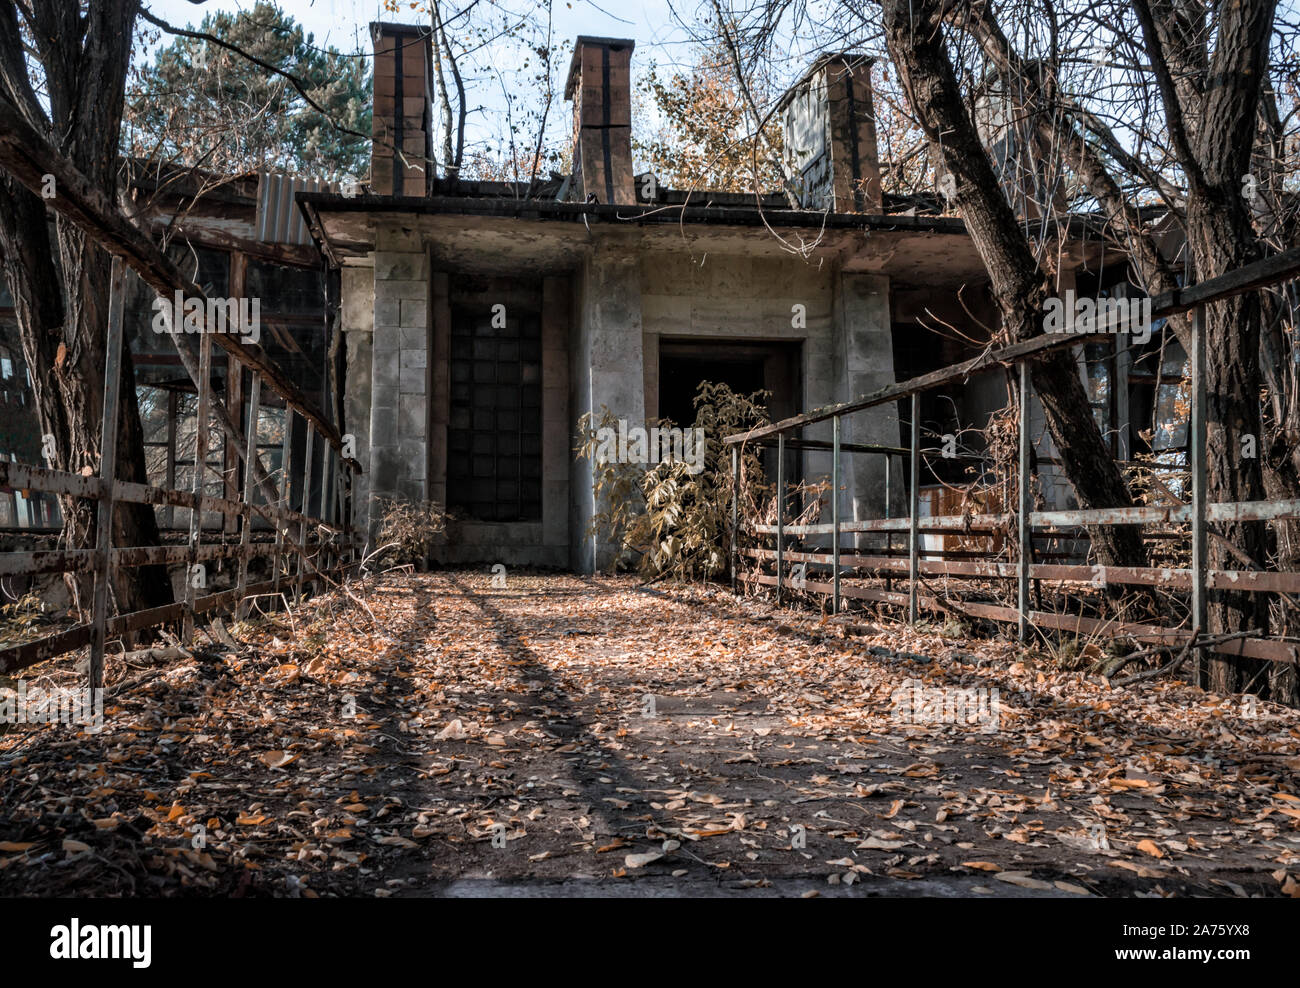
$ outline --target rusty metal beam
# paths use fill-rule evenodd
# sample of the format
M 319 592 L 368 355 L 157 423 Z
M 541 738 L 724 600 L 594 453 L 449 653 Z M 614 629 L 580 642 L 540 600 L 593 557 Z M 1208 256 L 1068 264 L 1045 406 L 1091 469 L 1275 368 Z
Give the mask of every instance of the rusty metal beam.
M 1168 645 L 1172 648 L 1184 644 L 1191 635 L 1188 631 L 1151 625 L 1127 623 L 1032 610 L 1028 617 L 1035 626 L 1052 628 L 1081 636 L 1126 636 L 1143 643 Z M 1300 664 L 1300 644 L 1261 638 L 1244 638 L 1211 646 L 1213 652 L 1276 662 Z M 945 601 L 929 596 L 921 596 L 918 602 L 922 608 L 942 613 L 950 613 L 1015 624 L 1019 616 L 1015 608 L 976 602 Z M 908 605 L 908 595 L 846 584 L 842 589 L 843 596 L 904 606 Z M 776 582 L 772 576 L 748 573 L 741 576 L 742 582 L 772 586 Z M 828 583 L 808 581 L 805 590 L 826 596 L 832 590 Z

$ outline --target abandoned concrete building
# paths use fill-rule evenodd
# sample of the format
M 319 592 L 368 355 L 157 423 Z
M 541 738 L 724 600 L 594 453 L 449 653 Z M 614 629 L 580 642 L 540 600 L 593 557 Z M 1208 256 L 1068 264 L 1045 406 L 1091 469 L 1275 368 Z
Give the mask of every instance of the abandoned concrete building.
M 983 267 L 960 219 L 926 214 L 926 204 L 882 196 L 868 60 L 851 54 L 822 58 L 790 89 L 782 104 L 789 171 L 802 200 L 796 210 L 780 194 L 756 197 L 661 188 L 652 176 L 634 174 L 631 150 L 631 40 L 578 37 L 564 94 L 573 104 L 573 173 L 543 192 L 501 183 L 439 181 L 393 153 L 392 144 L 416 156 L 430 154 L 430 56 L 422 28 L 378 23 L 375 40 L 374 127 L 393 143 L 374 145 L 368 195 L 304 194 L 298 198 L 322 251 L 341 272 L 342 329 L 346 338 L 345 422 L 356 437 L 369 491 L 443 502 L 460 517 L 437 556 L 444 562 L 501 561 L 589 569 L 607 562 L 609 549 L 584 538 L 594 507 L 589 464 L 572 455 L 579 416 L 605 408 L 632 424 L 663 417 L 685 425 L 695 420 L 690 401 L 700 380 L 724 381 L 739 390 L 767 389 L 774 418 L 846 399 L 960 359 L 985 328 L 997 322 Z M 1131 413 L 1124 386 L 1132 360 L 1118 359 L 1107 339 L 1079 357 L 1102 423 L 1115 442 L 1128 443 Z M 846 457 L 844 517 L 868 519 L 902 507 L 902 470 L 894 470 L 888 499 L 882 456 Z M 1104 267 L 1102 238 L 1084 236 L 1063 245 L 1062 286 L 1097 295 L 1125 285 L 1126 265 L 1112 250 Z M 925 427 L 946 433 L 946 423 L 980 424 L 1006 401 L 1003 385 L 983 378 L 949 400 L 922 403 Z M 906 425 L 892 406 L 852 417 L 844 441 L 897 447 Z M 829 474 L 829 454 L 809 449 L 793 456 L 795 475 L 811 478 Z M 829 439 L 829 423 L 807 429 L 806 439 Z
M 352 500 L 355 523 L 368 528 L 375 496 L 444 502 L 456 518 L 433 557 L 443 563 L 503 562 L 590 571 L 608 563 L 613 548 L 586 538 L 595 507 L 590 463 L 573 455 L 579 417 L 606 409 L 632 425 L 663 418 L 689 426 L 698 383 L 720 380 L 741 391 L 768 390 L 774 419 L 854 397 L 973 355 L 998 321 L 985 270 L 961 219 L 944 215 L 940 198 L 882 193 L 869 60 L 851 53 L 820 58 L 780 103 L 789 177 L 800 199 L 667 189 L 632 165 L 631 40 L 578 37 L 564 94 L 573 104 L 573 173 L 532 185 L 444 179 L 432 170 L 431 56 L 425 27 L 372 24 L 374 44 L 373 149 L 368 185 L 334 190 L 265 175 L 207 196 L 170 235 L 219 295 L 260 295 L 274 354 L 353 438 L 363 469 Z M 1185 358 L 1158 330 L 1144 345 L 1097 336 L 1078 348 L 1079 367 L 1104 432 L 1121 458 L 1180 447 L 1178 428 L 1150 430 L 1153 422 L 1171 422 Z M 153 389 L 147 430 L 158 480 L 184 484 L 183 424 L 194 395 L 184 373 L 137 324 L 148 300 L 140 298 L 131 343 L 141 389 Z M 1127 264 L 1089 216 L 1079 216 L 1058 244 L 1060 289 L 1096 298 L 1134 293 Z M 860 520 L 905 512 L 901 463 L 887 474 L 884 456 L 845 456 L 841 516 Z M 1008 400 L 1003 380 L 987 375 L 952 393 L 924 397 L 922 425 L 931 437 L 982 425 Z M 906 446 L 910 409 L 881 406 L 845 421 L 845 443 Z M 928 459 L 922 481 L 922 513 L 955 513 L 952 486 L 970 481 L 966 464 Z M 6 404 L 21 403 L 24 372 L 8 300 L 0 295 L 0 384 Z M 0 498 L 0 526 L 53 525 L 53 503 L 34 509 L 15 492 Z M 1050 504 L 1071 505 L 1069 484 L 1052 478 L 1050 445 L 1039 422 L 1033 425 Z M 787 475 L 811 480 L 830 474 L 829 453 L 810 448 L 791 453 Z M 263 445 L 270 469 L 305 456 L 269 419 Z M 30 425 L 1 435 L 5 458 L 39 457 Z M 243 407 L 237 376 L 213 384 L 233 407 Z M 804 429 L 806 440 L 829 440 L 829 422 Z

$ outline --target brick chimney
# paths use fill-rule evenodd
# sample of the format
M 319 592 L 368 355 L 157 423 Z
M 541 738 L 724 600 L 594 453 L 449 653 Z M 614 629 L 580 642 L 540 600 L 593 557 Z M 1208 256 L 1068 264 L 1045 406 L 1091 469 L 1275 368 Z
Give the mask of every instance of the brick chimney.
M 635 44 L 632 40 L 579 36 L 576 41 L 564 97 L 574 102 L 574 188 L 569 197 L 583 202 L 593 195 L 598 202 L 628 205 L 636 203 L 631 147 L 631 102 L 630 59 Z
M 874 59 L 857 53 L 840 53 L 821 56 L 782 99 L 785 168 L 805 208 L 843 212 L 880 212 L 882 199 L 870 68 Z
M 370 189 L 373 194 L 424 197 L 432 176 L 432 132 L 431 125 L 432 75 L 430 29 L 420 26 L 377 22 L 370 25 L 374 48 L 372 147 Z

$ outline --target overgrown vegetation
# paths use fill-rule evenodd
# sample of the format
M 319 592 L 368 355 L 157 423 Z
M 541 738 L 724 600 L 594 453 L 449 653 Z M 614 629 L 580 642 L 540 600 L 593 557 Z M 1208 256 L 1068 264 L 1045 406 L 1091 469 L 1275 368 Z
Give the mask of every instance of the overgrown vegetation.
M 436 541 L 446 530 L 450 517 L 441 503 L 430 501 L 418 502 L 397 498 L 386 498 L 375 495 L 372 499 L 381 511 L 376 541 L 377 548 L 371 553 L 372 558 L 382 556 L 385 563 L 397 565 L 423 565 Z
M 658 463 L 619 462 L 602 456 L 598 436 L 601 429 L 618 429 L 618 419 L 603 405 L 599 419 L 587 412 L 579 421 L 578 457 L 594 464 L 593 488 L 597 505 L 586 536 L 618 546 L 614 566 L 634 569 L 647 578 L 706 580 L 727 571 L 733 479 L 730 449 L 721 442 L 724 436 L 744 431 L 769 421 L 764 405 L 767 392 L 739 395 L 723 383 L 701 382 L 694 402 L 696 414 L 694 425 L 706 440 L 702 469 L 693 473 L 688 463 L 667 459 Z M 774 493 L 763 480 L 763 467 L 755 447 L 745 446 L 740 459 L 743 499 L 740 508 L 742 523 L 757 519 Z M 655 422 L 664 429 L 673 423 Z

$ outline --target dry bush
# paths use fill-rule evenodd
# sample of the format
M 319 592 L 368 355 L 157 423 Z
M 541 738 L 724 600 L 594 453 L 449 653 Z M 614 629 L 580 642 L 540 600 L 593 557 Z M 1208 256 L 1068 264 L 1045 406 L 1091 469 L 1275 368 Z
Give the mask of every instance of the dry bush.
M 732 489 L 731 452 L 720 439 L 769 421 L 763 403 L 766 394 L 739 395 L 724 384 L 701 383 L 695 399 L 696 419 L 691 428 L 700 428 L 705 439 L 702 471 L 693 474 L 685 463 L 668 460 L 656 464 L 626 463 L 599 460 L 598 430 L 617 427 L 617 418 L 605 407 L 599 419 L 587 413 L 580 421 L 577 457 L 591 460 L 596 468 L 592 486 L 600 509 L 589 525 L 588 537 L 603 537 L 621 547 L 615 564 L 637 569 L 644 577 L 701 580 L 721 575 L 727 569 Z M 767 484 L 742 484 L 746 500 L 741 506 L 742 523 L 747 522 L 767 494 Z M 756 451 L 748 446 L 741 455 L 743 478 L 763 477 Z
M 377 548 L 372 555 L 383 553 L 388 562 L 396 564 L 422 564 L 437 540 L 446 530 L 450 516 L 439 502 L 416 502 L 403 499 L 374 496 L 373 500 L 379 505 L 381 512 L 377 535 Z

